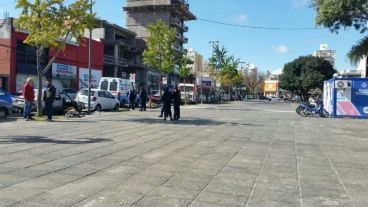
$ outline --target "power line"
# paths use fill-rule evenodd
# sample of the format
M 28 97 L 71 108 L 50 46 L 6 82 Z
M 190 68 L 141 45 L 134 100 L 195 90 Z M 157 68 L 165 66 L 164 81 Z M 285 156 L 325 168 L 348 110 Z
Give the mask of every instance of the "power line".
M 198 20 L 212 23 L 217 24 L 229 26 L 245 28 L 252 29 L 272 30 L 283 30 L 292 31 L 301 30 L 326 30 L 325 28 L 311 27 L 270 27 L 260 26 L 244 25 L 229 23 L 228 23 L 212 20 L 200 18 L 197 18 Z

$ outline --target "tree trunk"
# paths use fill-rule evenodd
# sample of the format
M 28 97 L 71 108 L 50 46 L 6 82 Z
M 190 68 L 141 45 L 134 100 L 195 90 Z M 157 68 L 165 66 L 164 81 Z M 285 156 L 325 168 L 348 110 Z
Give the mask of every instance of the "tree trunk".
M 162 82 L 163 84 L 162 80 L 162 76 L 160 73 L 160 76 L 158 77 L 160 77 L 158 81 L 159 89 L 160 99 L 162 96 Z
M 43 48 L 39 46 L 37 49 L 36 56 L 37 67 L 38 81 L 38 85 L 37 102 L 37 116 L 40 117 L 42 116 L 42 82 L 42 73 L 40 63 L 40 61 L 42 53 Z
M 187 98 L 186 93 L 186 80 L 184 77 L 184 102 L 186 106 L 187 104 L 187 99 L 186 96 Z
M 229 103 L 231 100 L 231 85 L 229 85 Z

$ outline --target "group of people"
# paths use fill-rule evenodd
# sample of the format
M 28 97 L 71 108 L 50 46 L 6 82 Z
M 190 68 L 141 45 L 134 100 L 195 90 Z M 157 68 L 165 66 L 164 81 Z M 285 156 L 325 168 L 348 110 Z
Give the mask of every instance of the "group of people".
M 177 85 L 174 89 L 167 87 L 165 89 L 163 95 L 161 99 L 162 104 L 161 115 L 158 117 L 164 117 L 165 121 L 169 116 L 170 120 L 180 120 L 180 111 L 181 95 L 180 90 Z M 32 119 L 31 113 L 33 104 L 35 99 L 34 83 L 32 78 L 28 78 L 26 82 L 23 87 L 23 94 L 25 102 L 23 114 L 24 120 L 28 121 Z M 56 88 L 52 84 L 51 79 L 47 79 L 45 87 L 43 91 L 43 96 L 44 106 L 45 112 L 47 116 L 47 121 L 52 121 L 53 109 L 53 104 L 55 99 L 56 93 Z M 148 96 L 145 86 L 142 86 L 139 94 L 140 106 L 140 111 L 146 111 L 146 104 Z M 137 95 L 135 89 L 131 89 L 128 94 L 129 105 L 129 109 L 135 110 L 136 100 Z M 173 105 L 174 110 L 174 114 L 172 116 L 171 106 Z
M 166 121 L 169 116 L 170 120 L 179 120 L 180 118 L 180 112 L 181 94 L 180 90 L 177 85 L 174 90 L 171 90 L 169 87 L 165 88 L 165 89 L 164 93 L 161 99 L 162 103 L 162 107 L 160 116 L 158 117 L 164 117 L 164 121 L 165 119 Z M 173 105 L 174 111 L 174 116 L 172 116 L 171 107 L 171 105 Z
M 27 78 L 26 82 L 23 87 L 22 93 L 25 102 L 23 112 L 23 116 L 26 121 L 32 120 L 32 118 L 31 114 L 32 108 L 35 98 L 34 83 L 32 79 L 33 78 Z M 52 121 L 53 109 L 53 104 L 55 99 L 56 93 L 56 88 L 52 85 L 52 81 L 49 77 L 46 81 L 46 83 L 45 87 L 43 91 L 43 98 L 45 109 L 45 111 L 47 115 L 47 121 Z
M 142 86 L 139 94 L 140 106 L 140 111 L 146 111 L 146 104 L 148 96 L 146 90 L 144 86 Z M 136 100 L 137 95 L 135 89 L 133 88 L 128 92 L 129 108 L 135 110 Z

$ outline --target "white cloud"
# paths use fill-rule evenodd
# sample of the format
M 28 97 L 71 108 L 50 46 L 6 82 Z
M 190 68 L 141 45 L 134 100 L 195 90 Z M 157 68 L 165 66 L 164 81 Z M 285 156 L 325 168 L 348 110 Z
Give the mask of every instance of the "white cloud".
M 274 51 L 279 54 L 284 54 L 288 52 L 289 50 L 289 48 L 285 45 L 280 45 L 276 47 L 275 46 Z
M 306 6 L 310 4 L 310 0 L 292 0 L 292 5 L 296 8 L 298 8 Z
M 246 22 L 244 21 L 248 20 L 248 15 L 244 13 L 241 14 L 237 16 L 236 17 L 236 21 L 241 22 Z

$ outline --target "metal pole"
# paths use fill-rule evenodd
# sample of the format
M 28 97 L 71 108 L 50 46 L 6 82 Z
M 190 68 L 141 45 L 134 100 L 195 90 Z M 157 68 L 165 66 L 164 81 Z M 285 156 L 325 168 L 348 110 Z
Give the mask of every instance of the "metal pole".
M 89 31 L 89 42 L 88 59 L 88 69 L 89 73 L 88 78 L 88 113 L 89 115 L 91 111 L 90 106 L 91 108 L 91 79 L 92 73 L 91 69 L 92 63 L 92 57 L 91 53 L 92 41 L 91 42 L 92 36 L 92 28 L 90 28 Z M 90 0 L 91 6 L 90 10 L 90 14 L 92 14 L 92 0 Z

